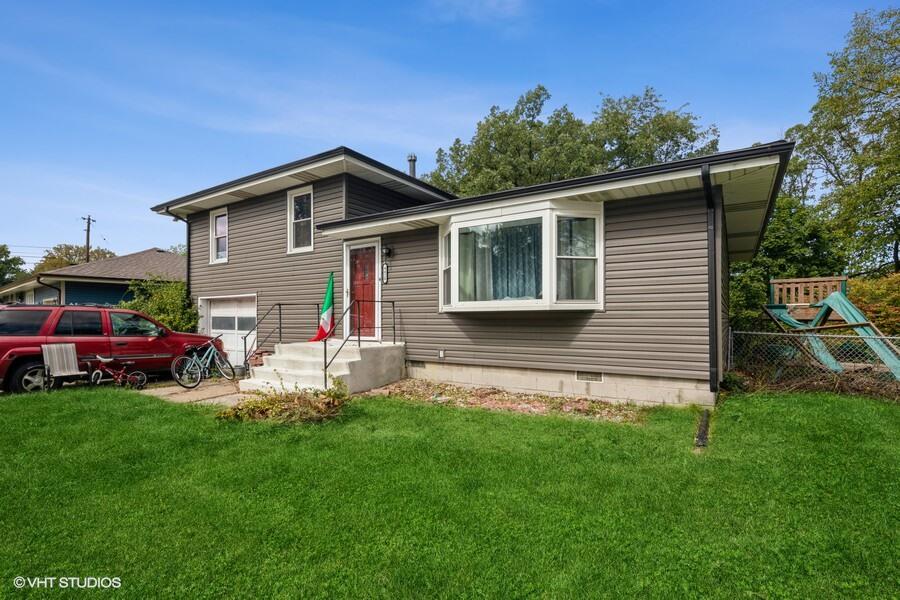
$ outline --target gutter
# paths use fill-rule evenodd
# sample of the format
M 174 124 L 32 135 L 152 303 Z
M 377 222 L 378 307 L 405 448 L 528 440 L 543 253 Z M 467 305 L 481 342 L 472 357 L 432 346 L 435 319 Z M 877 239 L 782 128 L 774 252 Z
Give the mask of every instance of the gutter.
M 186 270 L 185 274 L 186 294 L 186 299 L 189 304 L 192 303 L 191 298 L 191 257 L 190 222 L 186 219 L 174 214 L 170 211 L 170 207 L 166 206 L 163 211 L 174 219 L 173 220 L 185 222 L 186 228 Z
M 516 197 L 523 197 L 543 192 L 564 190 L 597 184 L 633 179 L 642 176 L 685 171 L 699 167 L 731 162 L 778 154 L 781 162 L 778 173 L 779 178 L 776 182 L 779 188 L 794 144 L 791 142 L 779 141 L 738 150 L 722 152 L 701 157 L 692 158 L 618 171 L 510 189 L 492 193 L 370 214 L 316 225 L 316 229 L 323 231 L 340 227 L 380 221 L 395 218 L 418 216 L 433 212 L 476 205 L 490 201 Z
M 715 202 L 711 180 L 709 163 L 704 163 L 701 167 L 701 177 L 707 212 L 708 278 L 708 320 L 709 342 L 709 383 L 711 392 L 717 392 L 719 380 L 719 362 L 718 299 L 718 293 L 717 278 L 718 274 L 716 238 L 716 231 L 717 227 Z
M 58 295 L 58 303 L 62 305 L 63 296 L 61 288 L 45 283 L 41 280 L 42 274 L 38 274 L 36 277 L 36 282 L 40 285 L 56 290 Z

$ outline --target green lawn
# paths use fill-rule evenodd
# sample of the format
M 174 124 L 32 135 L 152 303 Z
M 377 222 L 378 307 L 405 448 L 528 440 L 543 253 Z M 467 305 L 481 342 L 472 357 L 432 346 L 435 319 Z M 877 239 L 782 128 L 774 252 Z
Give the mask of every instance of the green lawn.
M 620 425 L 566 417 L 536 417 L 378 399 L 354 400 L 342 420 L 309 427 L 219 423 L 212 409 L 168 404 L 130 392 L 85 389 L 24 397 L 0 396 L 0 598 L 25 595 L 12 587 L 14 576 L 119 576 L 123 584 L 116 596 L 387 596 L 549 596 L 888 597 L 900 595 L 900 406 L 863 399 L 828 395 L 732 396 L 714 416 L 710 449 L 701 455 L 691 451 L 697 413 L 689 410 L 654 409 L 641 425 Z

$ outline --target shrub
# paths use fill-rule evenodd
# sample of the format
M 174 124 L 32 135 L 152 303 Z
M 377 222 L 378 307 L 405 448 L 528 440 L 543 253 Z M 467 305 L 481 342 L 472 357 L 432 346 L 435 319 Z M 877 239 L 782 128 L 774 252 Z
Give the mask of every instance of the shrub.
M 121 307 L 142 312 L 154 318 L 174 331 L 195 332 L 199 319 L 199 314 L 197 310 L 188 299 L 185 284 L 181 282 L 175 282 L 165 281 L 157 276 L 148 280 L 140 281 L 132 281 L 129 286 L 129 290 L 133 296 L 132 300 L 121 303 Z
M 848 284 L 848 296 L 886 336 L 895 336 L 900 335 L 900 273 L 895 273 L 885 277 L 870 279 L 852 279 Z
M 327 390 L 311 390 L 307 389 L 260 391 L 253 392 L 250 398 L 233 407 L 222 410 L 216 415 L 219 420 L 244 422 L 244 421 L 267 420 L 283 423 L 310 422 L 322 422 L 339 416 L 350 397 L 346 384 L 340 379 L 332 378 L 332 386 Z

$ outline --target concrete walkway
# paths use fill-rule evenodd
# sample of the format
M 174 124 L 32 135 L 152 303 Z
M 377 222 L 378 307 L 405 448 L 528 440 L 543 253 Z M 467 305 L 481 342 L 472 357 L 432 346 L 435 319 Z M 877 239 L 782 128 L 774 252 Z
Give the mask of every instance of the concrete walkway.
M 226 382 L 202 382 L 197 388 L 189 390 L 175 384 L 158 387 L 145 388 L 141 393 L 151 395 L 170 402 L 179 403 L 206 404 L 225 406 L 233 406 L 245 398 L 246 394 L 240 392 L 237 382 Z

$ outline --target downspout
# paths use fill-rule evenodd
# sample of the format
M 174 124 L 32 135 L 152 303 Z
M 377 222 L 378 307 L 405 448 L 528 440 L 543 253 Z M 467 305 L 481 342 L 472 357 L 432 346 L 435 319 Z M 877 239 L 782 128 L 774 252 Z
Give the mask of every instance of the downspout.
M 51 285 L 40 280 L 43 275 L 39 274 L 36 277 L 36 282 L 40 285 L 56 290 L 58 295 L 58 299 L 57 300 L 59 304 L 62 304 L 63 296 L 61 288 Z
M 708 318 L 709 340 L 709 374 L 710 392 L 718 392 L 719 374 L 718 360 L 719 352 L 718 341 L 719 336 L 717 311 L 718 307 L 716 230 L 717 226 L 715 202 L 710 174 L 710 167 L 708 163 L 701 165 L 701 176 L 707 211 L 708 278 Z
M 188 304 L 192 304 L 191 297 L 191 253 L 190 224 L 188 220 L 172 213 L 168 206 L 163 211 L 177 221 L 182 221 L 186 226 L 186 272 L 185 276 L 186 290 L 186 300 Z

